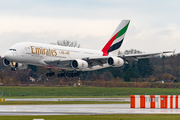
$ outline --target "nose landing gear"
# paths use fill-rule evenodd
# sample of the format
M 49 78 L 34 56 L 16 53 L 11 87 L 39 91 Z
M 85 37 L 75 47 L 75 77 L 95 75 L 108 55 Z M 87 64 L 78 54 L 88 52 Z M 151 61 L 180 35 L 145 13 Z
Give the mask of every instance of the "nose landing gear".
M 15 67 L 11 67 L 11 71 L 16 71 L 16 68 Z
M 11 71 L 16 71 L 18 66 L 18 63 L 14 62 L 11 62 Z

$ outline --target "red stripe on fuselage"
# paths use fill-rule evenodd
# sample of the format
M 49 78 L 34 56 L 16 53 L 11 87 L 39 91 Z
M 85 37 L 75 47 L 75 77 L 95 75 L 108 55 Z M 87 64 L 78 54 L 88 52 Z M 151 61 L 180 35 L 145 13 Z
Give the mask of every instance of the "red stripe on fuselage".
M 103 54 L 103 56 L 108 56 L 108 53 L 107 52 L 115 39 L 119 32 L 117 32 L 108 42 L 104 47 L 102 50 Z
M 64 69 L 60 69 L 60 68 L 48 65 L 46 66 L 41 66 L 47 68 L 58 69 L 62 70 Z

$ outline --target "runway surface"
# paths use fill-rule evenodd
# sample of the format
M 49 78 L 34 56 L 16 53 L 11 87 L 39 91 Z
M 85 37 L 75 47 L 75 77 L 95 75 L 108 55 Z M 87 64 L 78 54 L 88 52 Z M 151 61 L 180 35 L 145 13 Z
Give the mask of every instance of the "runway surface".
M 180 109 L 132 109 L 130 108 L 130 104 L 75 104 L 71 105 L 0 105 L 0 115 L 92 115 L 111 114 L 180 114 Z
M 130 101 L 130 98 L 23 98 L 19 99 L 6 99 L 6 101 L 60 101 L 58 100 L 63 101 Z

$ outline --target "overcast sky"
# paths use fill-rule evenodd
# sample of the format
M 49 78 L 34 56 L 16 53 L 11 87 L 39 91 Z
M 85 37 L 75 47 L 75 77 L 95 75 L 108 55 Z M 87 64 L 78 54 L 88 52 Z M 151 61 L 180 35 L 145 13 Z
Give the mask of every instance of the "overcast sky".
M 125 39 L 122 45 L 120 50 L 123 51 L 127 49 L 137 49 L 144 52 L 159 52 L 167 50 L 172 50 L 176 49 L 176 52 L 180 52 L 180 47 L 179 49 L 180 41 L 180 0 L 0 0 L 0 49 L 1 47 L 0 55 L 3 56 L 8 49 L 14 44 L 20 42 L 29 42 L 50 43 L 65 39 L 73 41 L 76 41 L 82 45 L 80 46 L 84 48 L 95 49 L 101 49 L 106 44 L 109 39 L 111 35 L 118 25 L 123 19 L 127 19 L 131 20 L 129 27 L 126 34 Z

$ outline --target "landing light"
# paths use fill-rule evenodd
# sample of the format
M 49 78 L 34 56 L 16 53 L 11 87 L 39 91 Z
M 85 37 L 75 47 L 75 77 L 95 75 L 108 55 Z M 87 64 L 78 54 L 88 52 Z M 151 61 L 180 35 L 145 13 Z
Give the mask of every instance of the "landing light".
M 16 62 L 13 62 L 13 66 L 16 66 Z

